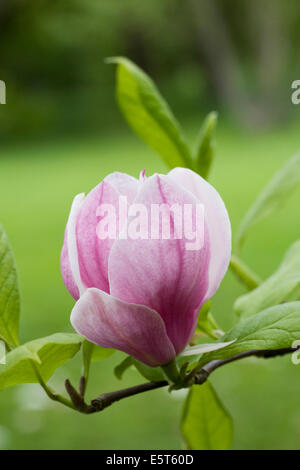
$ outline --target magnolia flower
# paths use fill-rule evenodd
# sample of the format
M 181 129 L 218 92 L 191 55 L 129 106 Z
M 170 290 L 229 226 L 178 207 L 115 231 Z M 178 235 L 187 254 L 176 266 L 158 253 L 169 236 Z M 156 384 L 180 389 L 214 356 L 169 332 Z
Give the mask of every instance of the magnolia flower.
M 97 345 L 121 350 L 150 366 L 165 365 L 181 353 L 189 343 L 196 327 L 199 310 L 215 293 L 228 268 L 231 252 L 231 231 L 229 218 L 224 204 L 218 192 L 200 176 L 189 169 L 175 168 L 166 175 L 155 174 L 147 179 L 143 171 L 139 180 L 123 173 L 113 173 L 108 176 L 85 197 L 81 194 L 75 197 L 68 220 L 61 257 L 61 267 L 64 283 L 71 294 L 77 301 L 71 315 L 71 322 L 76 331 Z M 150 237 L 150 227 L 144 226 L 142 235 L 134 237 L 124 236 L 130 222 L 135 220 L 134 214 L 130 214 L 130 210 L 135 204 L 151 212 L 152 204 L 167 207 L 174 205 L 194 207 L 203 205 L 202 227 L 197 227 L 195 215 L 191 216 L 193 229 L 202 231 L 202 243 L 200 249 L 188 249 L 186 237 L 177 237 L 178 222 L 171 216 L 171 238 L 162 237 L 160 229 L 158 238 Z M 119 207 L 120 197 L 127 198 L 129 209 L 127 218 L 113 211 L 106 215 L 105 224 L 110 225 L 108 233 L 116 232 L 116 237 L 99 235 L 99 223 L 104 221 L 102 207 Z

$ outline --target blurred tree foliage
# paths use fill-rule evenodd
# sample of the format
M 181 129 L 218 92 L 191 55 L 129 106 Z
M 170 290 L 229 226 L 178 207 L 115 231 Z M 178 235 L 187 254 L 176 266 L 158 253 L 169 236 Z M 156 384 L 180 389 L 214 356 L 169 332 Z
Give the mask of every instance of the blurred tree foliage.
M 223 109 L 242 124 L 264 126 L 287 117 L 292 108 L 290 104 L 290 84 L 300 76 L 300 8 L 298 0 L 187 0 L 48 0 L 0 0 L 0 78 L 7 83 L 7 105 L 0 110 L 1 136 L 23 135 L 34 136 L 42 134 L 100 130 L 113 126 L 119 113 L 113 105 L 114 68 L 103 63 L 106 56 L 126 55 L 152 75 L 177 112 L 186 114 L 204 112 L 214 108 Z

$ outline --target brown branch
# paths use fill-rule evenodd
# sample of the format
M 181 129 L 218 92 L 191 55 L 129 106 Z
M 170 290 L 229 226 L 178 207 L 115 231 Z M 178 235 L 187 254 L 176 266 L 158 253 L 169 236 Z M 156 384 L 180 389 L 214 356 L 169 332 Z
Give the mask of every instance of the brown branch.
M 116 402 L 125 398 L 156 389 L 164 387 L 169 385 L 167 381 L 151 382 L 146 383 L 108 393 L 105 393 L 92 400 L 90 404 L 86 404 L 82 395 L 78 393 L 68 380 L 66 380 L 65 385 L 68 393 L 77 411 L 85 414 L 89 414 L 101 411 Z M 296 351 L 298 348 L 284 348 L 286 349 L 270 350 L 252 350 L 244 352 L 223 360 L 216 360 L 208 363 L 197 373 L 193 379 L 193 383 L 199 385 L 203 384 L 207 380 L 211 373 L 220 367 L 235 361 L 243 359 L 247 357 L 253 357 L 268 358 L 285 355 Z

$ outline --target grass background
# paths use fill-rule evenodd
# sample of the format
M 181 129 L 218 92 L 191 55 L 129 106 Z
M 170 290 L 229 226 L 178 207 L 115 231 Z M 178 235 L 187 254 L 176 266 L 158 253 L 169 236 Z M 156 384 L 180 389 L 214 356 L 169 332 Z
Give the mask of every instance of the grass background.
M 60 331 L 72 331 L 69 321 L 73 300 L 62 283 L 59 266 L 59 258 L 65 225 L 73 196 L 82 191 L 87 192 L 109 173 L 117 170 L 137 175 L 145 167 L 147 174 L 167 171 L 161 159 L 126 130 L 99 138 L 74 139 L 23 145 L 19 143 L 1 148 L 0 175 L 0 219 L 8 234 L 17 260 L 22 298 L 21 339 L 25 341 Z M 80 415 L 49 401 L 38 385 L 30 384 L 0 392 L 0 448 L 17 449 L 181 449 L 182 445 L 178 426 L 185 392 L 178 392 L 170 395 L 163 389 L 120 402 L 102 413 L 90 416 Z M 268 360 L 248 359 L 219 370 L 211 377 L 218 393 L 233 416 L 235 423 L 234 449 L 300 449 L 300 370 L 286 357 Z M 218 148 L 211 179 L 226 203 L 234 231 L 245 211 L 272 175 L 300 146 L 298 122 L 274 132 L 251 135 L 221 123 L 218 134 Z M 300 191 L 298 190 L 281 210 L 252 230 L 243 253 L 244 260 L 263 277 L 269 276 L 277 266 L 289 245 L 299 237 L 299 213 Z M 90 398 L 104 392 L 143 381 L 134 370 L 128 370 L 121 384 L 113 375 L 112 370 L 123 354 L 118 353 L 106 361 L 94 363 L 88 393 Z M 245 291 L 229 271 L 213 301 L 213 310 L 223 330 L 235 323 L 232 305 L 235 298 Z M 80 374 L 80 357 L 76 357 L 59 370 L 51 380 L 52 385 L 61 390 L 64 378 L 69 377 L 76 383 Z M 187 132 L 191 139 L 195 138 L 198 122 L 186 122 Z

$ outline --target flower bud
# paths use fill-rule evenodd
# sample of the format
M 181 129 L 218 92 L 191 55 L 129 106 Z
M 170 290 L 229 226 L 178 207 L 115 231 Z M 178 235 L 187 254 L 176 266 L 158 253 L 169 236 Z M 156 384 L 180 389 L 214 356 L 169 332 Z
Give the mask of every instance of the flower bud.
M 182 168 L 175 168 L 166 175 L 155 174 L 146 179 L 143 171 L 139 180 L 125 174 L 115 173 L 110 175 L 86 196 L 79 195 L 74 200 L 66 229 L 61 258 L 61 270 L 66 287 L 77 301 L 71 316 L 71 321 L 75 329 L 89 340 L 103 347 L 116 348 L 151 366 L 167 364 L 186 347 L 194 332 L 200 307 L 214 295 L 228 268 L 231 252 L 231 231 L 229 218 L 224 203 L 215 189 L 195 172 Z

